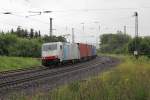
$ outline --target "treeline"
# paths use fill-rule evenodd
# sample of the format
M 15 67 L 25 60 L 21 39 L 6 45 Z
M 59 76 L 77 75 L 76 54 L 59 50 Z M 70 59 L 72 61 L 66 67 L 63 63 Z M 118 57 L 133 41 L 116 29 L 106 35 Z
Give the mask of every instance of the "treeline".
M 19 26 L 18 26 L 16 30 L 12 29 L 6 33 L 9 34 L 12 34 L 22 38 L 36 38 L 41 37 L 41 33 L 39 29 L 39 31 L 37 31 L 32 28 L 30 30 L 24 29 Z M 0 32 L 2 34 L 6 34 L 5 32 L 1 31 L 3 32 Z
M 134 39 L 136 38 L 133 38 L 129 35 L 125 34 L 120 31 L 119 31 L 115 34 L 104 34 L 100 36 L 100 41 L 101 39 L 100 46 L 100 51 L 103 53 L 108 53 L 123 54 L 133 54 L 135 50 L 138 50 L 138 53 L 141 55 L 145 55 L 150 56 L 150 37 L 146 36 L 148 37 L 141 37 Z
M 49 36 L 47 35 L 41 36 L 41 34 L 39 30 L 38 32 L 33 30 L 32 28 L 30 32 L 29 32 L 26 30 L 19 28 L 18 27 L 16 31 L 14 31 L 14 30 L 6 33 L 2 32 L 0 32 L 0 55 L 3 56 L 14 56 L 31 57 L 40 57 L 41 55 L 41 46 L 43 43 L 50 42 L 57 42 L 59 41 L 64 42 L 67 40 L 64 37 L 60 36 L 56 37 L 58 36 Z

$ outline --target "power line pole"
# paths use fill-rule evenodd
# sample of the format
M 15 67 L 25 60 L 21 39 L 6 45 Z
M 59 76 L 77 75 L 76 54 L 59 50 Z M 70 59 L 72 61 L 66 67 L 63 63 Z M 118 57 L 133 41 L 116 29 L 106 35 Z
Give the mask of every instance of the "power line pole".
M 68 27 L 66 25 L 66 33 L 68 33 Z
M 100 27 L 101 29 L 100 22 L 98 21 L 93 22 L 96 24 L 98 24 L 98 33 L 100 33 L 100 29 L 101 31 Z
M 98 38 L 97 40 L 96 38 L 96 44 L 97 48 L 99 48 L 100 36 L 101 29 L 101 25 L 99 23 L 98 32 L 99 30 L 98 35 L 97 39 Z
M 54 19 L 50 18 L 50 36 L 52 36 L 53 32 L 52 21 Z
M 126 26 L 124 26 L 124 34 L 126 34 Z
M 85 28 L 84 24 L 86 23 L 80 23 L 84 26 L 82 26 L 83 34 L 85 29 Z
M 72 43 L 74 43 L 75 42 L 74 37 L 74 28 L 72 28 Z
M 138 14 L 139 13 L 135 12 L 135 37 L 138 38 Z
M 93 23 L 98 24 L 98 35 L 97 33 L 98 37 L 96 37 L 96 46 L 99 47 L 100 36 L 101 26 L 99 21 L 96 21 Z
M 99 34 L 100 32 L 100 24 L 99 26 Z
M 138 12 L 136 12 L 134 13 L 135 19 L 135 47 L 134 54 L 137 59 L 138 59 L 139 54 L 138 45 Z

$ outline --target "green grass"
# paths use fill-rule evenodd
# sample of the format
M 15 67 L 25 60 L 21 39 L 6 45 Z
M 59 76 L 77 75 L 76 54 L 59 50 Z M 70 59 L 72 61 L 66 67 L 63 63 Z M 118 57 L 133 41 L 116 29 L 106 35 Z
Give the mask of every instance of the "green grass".
M 84 81 L 77 81 L 65 86 L 59 88 L 54 90 L 54 91 L 47 93 L 36 93 L 38 94 L 30 97 L 29 97 L 23 96 L 23 99 L 21 100 L 27 100 L 30 98 L 30 100 L 150 100 L 150 59 L 149 59 L 145 57 L 140 57 L 137 61 L 134 57 L 128 56 L 116 56 L 122 59 L 122 63 L 115 68 L 109 70 L 100 74 L 99 76 L 93 77 Z M 21 96 L 20 99 L 22 98 Z
M 18 69 L 27 68 L 40 65 L 42 63 L 40 61 L 32 58 L 24 57 L 12 57 L 0 56 L 0 72 L 3 71 L 14 70 Z

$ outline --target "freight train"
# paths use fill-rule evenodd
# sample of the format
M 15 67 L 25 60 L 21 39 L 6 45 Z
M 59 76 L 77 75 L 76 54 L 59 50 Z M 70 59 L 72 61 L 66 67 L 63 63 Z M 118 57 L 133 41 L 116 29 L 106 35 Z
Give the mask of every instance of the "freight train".
M 69 62 L 76 63 L 74 62 L 84 61 L 92 59 L 96 57 L 96 47 L 94 45 L 90 45 L 82 43 L 74 43 L 58 42 L 55 42 L 51 43 L 44 43 L 42 46 L 42 65 L 47 66 L 51 65 L 55 65 L 64 63 Z

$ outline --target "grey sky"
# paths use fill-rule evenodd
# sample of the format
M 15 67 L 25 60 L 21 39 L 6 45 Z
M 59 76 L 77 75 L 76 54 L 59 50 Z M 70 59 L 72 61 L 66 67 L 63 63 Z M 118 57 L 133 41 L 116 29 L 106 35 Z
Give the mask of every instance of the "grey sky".
M 75 31 L 76 41 L 87 42 L 96 42 L 95 37 L 90 37 L 91 35 L 98 36 L 98 24 L 93 22 L 98 21 L 101 26 L 101 32 L 99 33 L 113 33 L 117 31 L 118 30 L 123 30 L 123 26 L 127 24 L 127 31 L 130 35 L 134 36 L 134 19 L 133 15 L 134 11 L 138 11 L 139 15 L 139 32 L 141 36 L 148 35 L 149 35 L 150 24 L 150 7 L 149 9 L 150 1 L 148 0 L 1 0 L 0 7 L 0 12 L 10 11 L 14 12 L 14 15 L 4 15 L 0 14 L 0 30 L 7 30 L 12 28 L 16 28 L 19 25 L 25 28 L 30 29 L 28 28 L 33 28 L 37 30 L 41 30 L 42 34 L 48 34 L 49 32 L 49 17 L 50 17 L 54 18 L 53 23 L 54 21 L 54 26 L 53 26 L 56 30 L 53 34 L 59 35 L 69 33 L 71 33 L 71 28 L 74 27 Z M 43 11 L 46 10 L 50 10 L 54 11 L 53 13 L 49 14 L 43 14 L 39 16 L 33 16 L 29 18 L 25 18 L 24 16 L 31 15 L 27 12 L 30 11 Z M 84 34 L 83 32 L 81 23 L 84 22 L 85 27 Z M 86 41 L 89 40 L 91 41 Z

